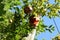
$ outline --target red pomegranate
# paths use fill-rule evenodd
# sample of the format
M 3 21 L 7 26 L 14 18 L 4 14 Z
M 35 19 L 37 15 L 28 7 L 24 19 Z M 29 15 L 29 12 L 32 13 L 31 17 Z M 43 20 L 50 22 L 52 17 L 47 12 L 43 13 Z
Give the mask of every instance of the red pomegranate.
M 31 13 L 33 9 L 32 8 L 31 6 L 27 6 L 24 8 L 24 12 L 27 14 Z
M 39 17 L 38 16 L 36 17 L 32 16 L 28 19 L 31 19 L 29 21 L 31 25 L 35 27 L 38 26 L 39 22 Z

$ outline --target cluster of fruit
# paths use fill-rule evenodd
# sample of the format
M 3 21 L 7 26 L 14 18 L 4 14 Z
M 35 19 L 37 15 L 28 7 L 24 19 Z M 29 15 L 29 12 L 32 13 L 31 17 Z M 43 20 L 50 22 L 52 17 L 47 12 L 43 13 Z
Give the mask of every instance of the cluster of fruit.
M 38 26 L 39 22 L 39 16 L 37 15 L 38 16 L 33 15 L 29 17 L 29 21 L 30 25 L 34 26 L 34 27 Z M 24 9 L 24 11 L 25 13 L 30 15 L 33 10 L 34 9 L 30 6 L 26 6 Z

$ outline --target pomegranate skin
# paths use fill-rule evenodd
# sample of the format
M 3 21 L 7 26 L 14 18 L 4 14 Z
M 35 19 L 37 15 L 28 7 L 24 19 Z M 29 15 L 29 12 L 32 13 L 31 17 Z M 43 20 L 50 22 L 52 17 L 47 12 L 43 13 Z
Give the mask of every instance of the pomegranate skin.
M 31 25 L 35 27 L 38 26 L 39 22 L 39 18 L 37 17 L 32 16 L 28 19 L 31 19 L 29 20 L 30 24 Z
M 24 8 L 24 12 L 27 14 L 30 14 L 32 11 L 32 7 L 31 6 L 27 6 Z

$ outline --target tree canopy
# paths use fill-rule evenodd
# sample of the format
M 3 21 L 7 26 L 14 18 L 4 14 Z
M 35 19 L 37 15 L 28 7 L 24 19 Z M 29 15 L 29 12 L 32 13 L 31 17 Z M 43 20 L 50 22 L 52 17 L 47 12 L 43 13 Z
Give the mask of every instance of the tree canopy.
M 59 0 L 55 0 L 55 4 L 50 4 L 48 0 L 0 0 L 0 40 L 20 40 L 20 39 L 22 40 L 23 37 L 28 36 L 28 33 L 30 33 L 31 32 L 31 30 L 36 29 L 37 33 L 44 32 L 47 30 L 51 32 L 54 31 L 54 27 L 51 25 L 51 26 L 47 27 L 47 25 L 44 24 L 43 21 L 42 17 L 46 16 L 50 18 L 52 18 L 52 17 L 60 17 L 59 13 L 60 13 L 60 1 Z M 39 16 L 39 21 L 36 21 L 36 17 Z M 39 22 L 39 24 L 36 26 L 37 22 Z M 34 21 L 31 21 L 31 19 Z M 30 19 L 30 18 L 32 18 Z M 32 16 L 32 17 L 31 17 Z M 34 20 L 35 20 L 35 21 Z

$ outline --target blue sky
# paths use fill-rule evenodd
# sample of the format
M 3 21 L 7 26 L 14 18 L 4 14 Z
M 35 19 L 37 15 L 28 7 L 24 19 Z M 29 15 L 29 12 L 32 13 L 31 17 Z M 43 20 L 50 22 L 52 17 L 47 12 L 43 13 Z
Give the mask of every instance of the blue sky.
M 57 28 L 56 30 L 56 26 L 55 29 L 53 32 L 54 33 L 51 33 L 47 31 L 39 34 L 37 37 L 38 40 L 42 40 L 42 38 L 45 38 L 45 40 L 51 40 L 51 38 L 55 37 L 58 33 Z M 55 26 L 55 25 L 53 21 L 53 19 L 49 19 L 49 18 L 45 16 L 44 18 L 43 16 L 44 22 L 44 24 L 48 25 L 48 26 L 52 24 Z M 60 28 L 60 18 L 58 17 L 56 17 L 55 20 L 58 27 L 59 28 Z M 60 30 L 60 29 L 59 29 L 59 30 Z
M 58 35 L 58 30 L 57 32 L 56 26 L 55 29 L 53 32 L 54 33 L 51 33 L 47 31 L 39 34 L 37 37 L 38 40 L 42 40 L 43 37 L 45 40 L 50 40 L 57 35 Z M 49 18 L 45 16 L 43 17 L 44 21 L 44 24 L 49 26 L 49 25 L 53 24 L 55 26 L 55 25 L 53 21 L 53 19 L 49 19 Z M 59 31 L 60 31 L 59 27 L 60 29 L 60 18 L 58 16 L 57 18 L 56 16 L 55 21 L 58 27 Z M 54 0 L 49 0 L 50 3 L 54 4 L 55 3 Z

